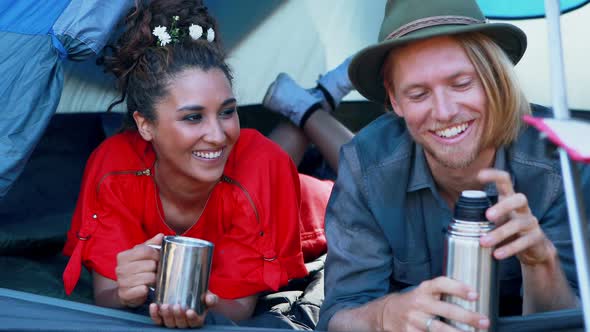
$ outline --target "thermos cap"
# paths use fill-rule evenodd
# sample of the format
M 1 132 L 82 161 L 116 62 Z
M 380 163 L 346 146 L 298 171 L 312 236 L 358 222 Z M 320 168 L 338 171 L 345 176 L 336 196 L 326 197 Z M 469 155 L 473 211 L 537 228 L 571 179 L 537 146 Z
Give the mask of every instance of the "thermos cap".
M 491 202 L 484 191 L 472 190 L 466 190 L 462 192 L 460 197 L 455 206 L 454 213 L 454 219 L 465 221 L 487 221 L 485 214 L 486 210 L 491 206 Z

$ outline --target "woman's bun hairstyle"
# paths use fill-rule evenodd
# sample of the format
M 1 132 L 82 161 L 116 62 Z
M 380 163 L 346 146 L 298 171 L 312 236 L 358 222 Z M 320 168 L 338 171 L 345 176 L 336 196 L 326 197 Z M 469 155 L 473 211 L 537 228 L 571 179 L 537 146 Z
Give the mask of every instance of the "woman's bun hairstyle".
M 166 86 L 169 79 L 182 70 L 191 67 L 207 70 L 217 67 L 224 72 L 231 84 L 232 77 L 231 72 L 225 61 L 225 57 L 220 40 L 216 21 L 209 13 L 202 0 L 136 0 L 135 8 L 130 11 L 125 20 L 125 30 L 115 44 L 111 46 L 112 54 L 103 56 L 103 62 L 106 71 L 112 72 L 118 80 L 118 86 L 121 92 L 121 99 L 113 103 L 109 109 L 126 99 L 128 112 L 127 127 L 134 127 L 133 112 L 138 111 L 151 120 L 155 120 L 154 103 L 166 94 Z M 191 25 L 193 30 L 197 25 L 203 32 L 200 38 L 194 39 L 189 32 Z

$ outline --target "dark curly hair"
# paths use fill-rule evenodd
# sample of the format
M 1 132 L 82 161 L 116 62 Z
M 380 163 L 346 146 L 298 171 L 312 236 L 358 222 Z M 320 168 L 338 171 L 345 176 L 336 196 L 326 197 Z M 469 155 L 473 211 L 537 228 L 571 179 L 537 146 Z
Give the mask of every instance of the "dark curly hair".
M 110 105 L 109 111 L 117 104 L 127 100 L 127 114 L 124 129 L 137 129 L 132 115 L 136 110 L 151 121 L 156 120 L 154 104 L 167 94 L 167 88 L 170 81 L 177 74 L 188 68 L 197 68 L 206 71 L 216 68 L 222 70 L 231 84 L 233 76 L 225 60 L 225 56 L 219 39 L 216 21 L 211 16 L 201 0 L 154 0 L 146 4 L 147 0 L 136 0 L 135 8 L 130 11 L 125 20 L 126 28 L 116 44 L 111 46 L 112 54 L 104 56 L 103 60 L 106 70 L 111 72 L 118 78 L 118 85 L 122 98 Z M 175 15 L 179 19 L 173 23 L 182 33 L 179 39 L 164 46 L 159 46 L 157 37 L 152 34 L 155 27 L 164 26 L 170 31 Z M 199 24 L 206 32 L 210 27 L 217 33 L 214 42 L 208 42 L 205 37 L 194 41 L 188 33 L 191 24 Z

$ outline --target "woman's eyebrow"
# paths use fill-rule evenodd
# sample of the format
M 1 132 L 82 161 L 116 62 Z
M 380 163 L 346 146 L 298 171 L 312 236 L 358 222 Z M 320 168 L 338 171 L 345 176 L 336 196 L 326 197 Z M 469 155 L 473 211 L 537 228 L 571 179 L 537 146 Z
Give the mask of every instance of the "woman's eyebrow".
M 200 111 L 205 109 L 205 107 L 200 105 L 185 105 L 187 106 L 183 106 L 177 109 L 177 111 Z
M 221 106 L 227 106 L 229 104 L 236 103 L 237 101 L 236 99 L 232 97 L 233 98 L 229 98 L 222 103 Z
M 187 106 L 183 106 L 177 109 L 177 111 L 201 111 L 205 109 L 205 107 L 201 105 L 185 105 Z M 226 106 L 230 104 L 236 103 L 238 101 L 234 98 L 229 98 L 222 103 L 221 106 L 222 107 Z

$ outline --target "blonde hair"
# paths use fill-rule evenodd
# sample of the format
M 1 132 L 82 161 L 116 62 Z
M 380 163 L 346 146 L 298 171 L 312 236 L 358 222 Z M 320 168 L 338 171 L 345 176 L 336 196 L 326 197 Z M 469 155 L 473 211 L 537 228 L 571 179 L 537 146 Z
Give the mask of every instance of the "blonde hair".
M 516 139 L 523 124 L 522 116 L 531 113 L 530 105 L 523 92 L 517 79 L 513 64 L 504 51 L 489 37 L 481 33 L 466 33 L 453 36 L 461 45 L 475 68 L 487 97 L 487 118 L 482 139 L 482 147 L 498 147 L 512 142 Z
M 481 82 L 487 99 L 487 120 L 482 139 L 482 147 L 492 147 L 496 148 L 502 145 L 509 144 L 515 140 L 523 124 L 522 116 L 531 113 L 530 105 L 519 84 L 511 61 L 502 49 L 489 37 L 484 34 L 476 32 L 472 32 L 449 36 L 458 41 L 472 63 Z M 386 57 L 381 72 L 383 83 L 386 90 L 392 91 L 394 84 L 392 77 L 393 62 L 391 56 L 394 49 Z M 385 105 L 391 107 L 389 99 L 386 95 Z

